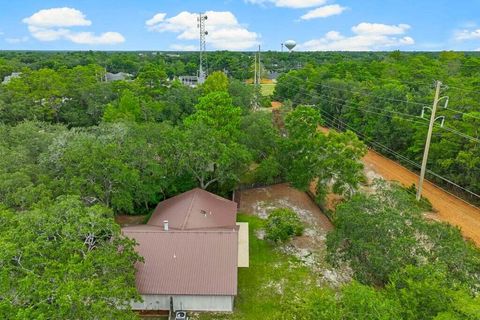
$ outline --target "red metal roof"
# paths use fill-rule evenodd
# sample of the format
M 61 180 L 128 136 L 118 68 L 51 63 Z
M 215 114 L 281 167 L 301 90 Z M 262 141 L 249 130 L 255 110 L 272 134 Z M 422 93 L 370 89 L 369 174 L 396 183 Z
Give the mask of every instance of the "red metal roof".
M 140 255 L 144 257 L 144 263 L 137 263 L 136 285 L 140 294 L 193 295 L 237 295 L 237 267 L 238 233 L 236 229 L 227 230 L 183 231 L 170 230 L 166 231 L 159 227 L 148 225 L 128 227 L 122 229 L 123 235 L 135 239 L 139 244 L 136 249 Z
M 138 245 L 136 249 L 139 254 L 144 257 L 144 263 L 137 263 L 136 284 L 139 294 L 192 295 L 237 295 L 238 237 L 238 227 L 236 223 L 237 206 L 235 202 L 225 199 L 201 189 L 197 188 L 159 203 L 147 224 L 122 228 L 124 235 L 137 241 Z M 168 220 L 169 230 L 165 231 L 163 227 L 164 220 Z
M 170 229 L 183 230 L 188 230 L 214 228 L 230 228 L 235 226 L 236 220 L 237 205 L 236 203 L 201 189 L 197 188 L 160 202 L 147 224 L 162 227 L 164 220 L 168 220 Z

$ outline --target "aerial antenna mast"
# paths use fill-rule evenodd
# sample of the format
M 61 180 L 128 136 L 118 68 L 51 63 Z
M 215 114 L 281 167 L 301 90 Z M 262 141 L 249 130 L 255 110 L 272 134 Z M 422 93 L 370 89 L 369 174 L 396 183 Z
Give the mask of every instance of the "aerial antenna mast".
M 199 68 L 198 81 L 199 84 L 204 83 L 206 78 L 206 71 L 203 64 L 204 64 L 204 58 L 206 50 L 206 36 L 208 35 L 208 31 L 206 31 L 205 27 L 205 23 L 208 18 L 206 14 L 200 13 L 198 17 L 197 18 L 197 27 L 199 28 L 200 36 L 199 38 L 200 42 L 200 46 L 199 50 L 200 60 Z

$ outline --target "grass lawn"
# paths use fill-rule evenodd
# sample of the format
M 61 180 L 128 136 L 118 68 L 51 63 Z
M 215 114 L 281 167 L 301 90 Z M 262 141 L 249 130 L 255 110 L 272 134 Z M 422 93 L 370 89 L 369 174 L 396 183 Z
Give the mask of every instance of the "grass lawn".
M 275 83 L 271 84 L 261 84 L 261 94 L 264 96 L 269 96 L 273 95 L 274 90 L 276 85 Z
M 243 214 L 238 214 L 238 221 L 249 223 L 250 268 L 239 268 L 238 283 L 238 295 L 235 301 L 235 310 L 233 314 L 225 314 L 203 313 L 198 315 L 198 319 L 204 320 L 223 319 L 240 319 L 245 320 L 270 319 L 273 315 L 279 316 L 282 312 L 282 306 L 293 297 L 302 295 L 306 287 L 310 287 L 315 283 L 315 279 L 310 270 L 306 267 L 300 264 L 296 258 L 278 252 L 266 241 L 260 240 L 255 236 L 255 231 L 263 227 L 264 221 L 257 217 Z

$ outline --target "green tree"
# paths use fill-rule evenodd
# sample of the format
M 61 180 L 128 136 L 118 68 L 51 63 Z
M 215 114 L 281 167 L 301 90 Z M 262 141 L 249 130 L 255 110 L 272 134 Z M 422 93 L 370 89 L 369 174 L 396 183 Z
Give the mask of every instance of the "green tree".
M 199 99 L 199 103 L 195 106 L 196 112 L 184 120 L 186 130 L 183 139 L 178 148 L 181 154 L 182 162 L 187 171 L 196 178 L 200 187 L 204 189 L 215 183 L 231 188 L 238 181 L 241 174 L 247 169 L 250 162 L 251 156 L 247 148 L 240 143 L 241 133 L 240 129 L 241 117 L 241 109 L 232 105 L 232 101 L 227 92 L 213 92 Z
M 364 145 L 352 132 L 342 133 L 330 132 L 327 136 L 317 129 L 322 122 L 319 112 L 311 107 L 299 106 L 287 115 L 285 123 L 288 133 L 287 139 L 283 140 L 283 161 L 287 174 L 287 178 L 296 187 L 303 190 L 308 190 L 312 181 L 317 181 L 317 199 L 321 202 L 329 191 L 346 196 L 351 196 L 358 187 L 363 178 L 363 166 L 359 159 L 367 152 Z
M 195 107 L 195 113 L 185 119 L 184 123 L 189 129 L 199 125 L 203 125 L 210 128 L 220 136 L 218 137 L 225 140 L 223 141 L 238 140 L 240 135 L 241 109 L 233 105 L 231 97 L 225 92 L 213 92 L 200 98 L 198 103 Z
M 105 112 L 103 116 L 103 120 L 107 122 L 114 122 L 119 120 L 134 121 L 141 119 L 141 110 L 139 98 L 131 91 L 127 89 L 128 90 L 123 91 L 118 103 L 112 103 L 107 105 Z
M 229 82 L 227 77 L 224 73 L 219 71 L 215 71 L 209 75 L 202 86 L 202 88 L 204 95 L 207 95 L 213 92 L 227 92 L 229 88 Z
M 199 185 L 202 189 L 206 189 L 215 182 L 221 186 L 226 186 L 226 191 L 231 189 L 240 179 L 240 177 L 248 167 L 251 159 L 250 153 L 244 146 L 233 140 L 224 139 L 225 133 L 220 133 L 203 123 L 197 125 L 187 129 L 184 133 L 183 138 L 177 148 L 177 152 L 180 152 L 181 164 L 189 174 L 195 177 Z
M 471 244 L 464 241 L 458 229 L 446 224 L 426 221 L 421 215 L 423 204 L 416 202 L 414 196 L 398 186 L 378 182 L 375 194 L 367 195 L 357 194 L 348 201 L 337 206 L 334 219 L 335 229 L 327 237 L 328 259 L 335 264 L 341 261 L 347 261 L 353 269 L 356 279 L 362 283 L 380 286 L 387 284 L 391 275 L 409 265 L 420 266 L 430 263 L 441 265 L 446 270 L 449 283 L 461 283 L 473 291 L 477 290 L 479 283 L 477 276 L 480 265 L 480 251 Z
M 440 265 L 433 264 L 419 267 L 415 266 L 408 266 L 392 275 L 386 289 L 386 294 L 396 300 L 400 302 L 402 318 L 407 320 L 414 319 L 476 319 L 480 316 L 480 302 L 479 298 L 473 296 L 461 286 L 452 283 L 448 278 L 445 268 Z
M 343 312 L 343 316 L 342 319 L 349 320 L 365 319 L 380 320 L 401 320 L 400 311 L 400 306 L 396 300 L 388 298 L 383 292 L 379 291 L 372 287 L 362 285 L 356 282 L 353 282 L 342 289 L 342 295 L 340 304 Z
M 240 107 L 245 115 L 251 108 L 254 94 L 254 87 L 246 84 L 238 80 L 233 79 L 229 84 L 228 91 L 231 96 L 233 100 L 233 104 Z
M 137 80 L 142 88 L 144 88 L 144 92 L 149 95 L 154 96 L 158 96 L 166 90 L 165 84 L 166 86 L 167 75 L 165 69 L 163 65 L 155 64 L 148 64 L 143 66 L 139 73 L 138 72 Z
M 135 275 L 134 264 L 141 259 L 134 251 L 134 242 L 120 236 L 120 227 L 114 222 L 112 212 L 103 206 L 85 207 L 79 197 L 59 197 L 53 205 L 18 214 L 0 209 L 0 318 L 8 319 L 136 319 L 135 315 L 130 309 L 130 301 L 141 299 L 135 289 Z

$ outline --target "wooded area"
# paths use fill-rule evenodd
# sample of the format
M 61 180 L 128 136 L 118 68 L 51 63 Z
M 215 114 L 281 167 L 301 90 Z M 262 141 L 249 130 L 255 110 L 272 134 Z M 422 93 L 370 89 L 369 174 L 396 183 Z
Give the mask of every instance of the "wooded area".
M 289 99 L 294 104 L 312 104 L 318 107 L 327 125 L 342 131 L 347 130 L 353 131 L 372 148 L 414 170 L 419 171 L 422 160 L 430 112 L 427 108 L 432 106 L 434 94 L 434 80 L 440 80 L 445 85 L 442 89 L 441 94 L 450 98 L 446 109 L 444 100 L 440 103 L 437 116 L 445 116 L 445 124 L 442 128 L 439 121 L 435 126 L 429 157 L 427 178 L 475 203 L 480 201 L 480 131 L 480 93 L 478 89 L 480 76 L 480 61 L 478 57 L 452 52 L 444 52 L 437 55 L 429 54 L 411 54 L 394 52 L 377 59 L 366 59 L 349 60 L 345 59 L 319 64 L 310 64 L 301 69 L 292 71 L 280 77 L 275 93 L 275 98 L 282 100 Z M 420 117 L 425 112 L 426 120 Z
M 205 83 L 194 88 L 183 85 L 176 77 L 196 73 L 197 56 L 192 53 L 110 52 L 0 52 L 0 80 L 14 72 L 21 73 L 0 86 L 0 319 L 60 318 L 77 319 L 95 318 L 128 319 L 137 317 L 129 308 L 129 301 L 139 298 L 134 285 L 134 263 L 142 259 L 133 251 L 134 244 L 120 235 L 120 228 L 113 220 L 114 214 L 148 215 L 158 202 L 197 186 L 227 197 L 242 182 L 267 184 L 280 179 L 305 192 L 316 181 L 316 203 L 323 204 L 328 194 L 337 194 L 345 201 L 331 214 L 335 229 L 328 237 L 329 263 L 335 266 L 346 262 L 352 268 L 354 282 L 338 290 L 324 287 L 285 294 L 273 319 L 479 319 L 480 251 L 462 238 L 459 231 L 449 225 L 425 221 L 420 213 L 431 208 L 416 203 L 406 190 L 389 184 L 379 184 L 376 194 L 366 195 L 358 191 L 365 180 L 361 160 L 369 145 L 410 165 L 421 161 L 426 125 L 418 116 L 424 105 L 431 105 L 433 79 L 443 79 L 451 105 L 439 113 L 447 118 L 445 128 L 436 127 L 428 169 L 476 193 L 480 193 L 480 118 L 479 105 L 480 57 L 448 52 L 440 54 L 366 53 L 264 53 L 264 71 L 281 72 L 273 97 L 286 102 L 279 112 L 286 128 L 275 127 L 269 107 L 271 97 L 259 97 L 259 88 L 245 83 L 252 75 L 252 53 L 209 52 L 210 74 Z M 106 72 L 131 72 L 130 78 L 118 81 L 106 80 Z M 346 132 L 324 134 L 317 129 L 324 124 Z M 263 242 L 258 245 L 268 253 L 275 249 L 275 243 Z M 255 111 L 253 101 L 261 102 Z M 464 198 L 474 199 L 464 191 Z

